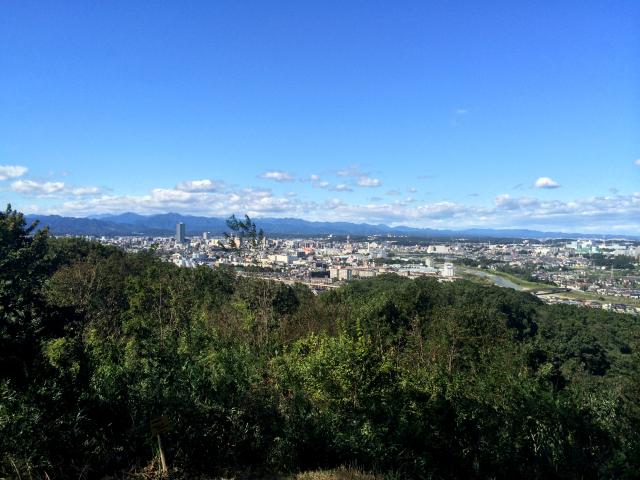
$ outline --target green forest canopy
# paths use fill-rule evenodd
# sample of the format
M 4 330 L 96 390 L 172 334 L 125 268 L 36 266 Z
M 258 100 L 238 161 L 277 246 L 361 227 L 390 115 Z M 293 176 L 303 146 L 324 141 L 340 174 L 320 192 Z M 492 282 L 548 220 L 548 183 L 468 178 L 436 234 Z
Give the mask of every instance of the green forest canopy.
M 8 207 L 0 216 L 0 476 L 96 477 L 149 464 L 154 456 L 149 420 L 166 414 L 173 425 L 165 440 L 171 465 L 204 473 L 227 471 L 285 472 L 356 464 L 365 469 L 413 478 L 635 478 L 640 467 L 640 329 L 637 318 L 592 309 L 545 305 L 529 294 L 461 281 L 441 284 L 428 278 L 410 280 L 391 275 L 356 282 L 317 296 L 305 287 L 238 277 L 230 269 L 201 267 L 185 270 L 159 260 L 151 251 L 136 254 L 78 239 L 56 239 L 25 224 L 23 215 Z

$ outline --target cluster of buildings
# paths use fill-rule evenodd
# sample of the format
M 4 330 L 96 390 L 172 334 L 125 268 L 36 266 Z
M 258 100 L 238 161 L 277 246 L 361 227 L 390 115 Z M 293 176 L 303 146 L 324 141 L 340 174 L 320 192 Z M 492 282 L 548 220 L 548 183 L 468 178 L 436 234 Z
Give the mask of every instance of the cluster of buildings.
M 316 291 L 334 287 L 350 280 L 373 277 L 380 274 L 393 273 L 409 277 L 430 276 L 443 281 L 451 281 L 476 271 L 507 273 L 554 288 L 583 293 L 584 301 L 541 293 L 540 298 L 547 302 L 580 303 L 589 307 L 639 313 L 640 300 L 640 243 L 631 241 L 561 240 L 536 241 L 532 240 L 496 241 L 469 241 L 464 239 L 443 241 L 374 236 L 359 239 L 326 237 L 318 238 L 264 238 L 257 242 L 247 242 L 244 238 L 205 234 L 187 237 L 185 224 L 177 223 L 175 237 L 101 237 L 100 241 L 117 245 L 129 251 L 137 251 L 153 247 L 164 260 L 185 267 L 230 265 L 244 275 L 252 275 L 291 283 L 298 282 L 306 284 Z M 629 258 L 635 266 L 623 270 L 603 266 L 607 259 Z M 612 303 L 611 298 L 621 299 Z

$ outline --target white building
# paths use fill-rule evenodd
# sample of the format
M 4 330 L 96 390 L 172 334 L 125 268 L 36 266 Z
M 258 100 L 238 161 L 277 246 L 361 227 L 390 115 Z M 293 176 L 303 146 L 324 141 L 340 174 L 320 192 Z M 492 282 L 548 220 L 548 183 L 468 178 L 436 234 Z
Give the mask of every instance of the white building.
M 432 245 L 428 247 L 428 253 L 442 254 L 446 254 L 451 253 L 451 249 L 449 246 L 443 245 Z
M 454 265 L 451 263 L 445 263 L 443 266 L 442 272 L 442 276 L 448 278 L 454 277 L 455 275 Z
M 330 274 L 330 279 L 338 281 L 347 280 L 351 280 L 353 276 L 353 270 L 349 268 L 332 268 L 329 270 Z

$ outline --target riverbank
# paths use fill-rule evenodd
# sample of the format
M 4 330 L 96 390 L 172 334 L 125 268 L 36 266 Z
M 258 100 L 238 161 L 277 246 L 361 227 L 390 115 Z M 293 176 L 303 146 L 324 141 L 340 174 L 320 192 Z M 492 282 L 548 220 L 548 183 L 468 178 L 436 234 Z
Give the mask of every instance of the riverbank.
M 488 272 L 483 270 L 466 267 L 460 269 L 460 273 L 473 282 L 476 278 L 479 283 L 487 284 L 489 282 L 495 285 L 520 291 L 534 291 L 538 292 L 551 291 L 557 288 L 544 283 L 539 283 L 526 281 L 512 275 L 502 272 Z M 617 297 L 597 294 L 596 293 L 572 290 L 564 292 L 556 292 L 542 295 L 547 299 L 556 299 L 562 301 L 595 302 L 602 304 L 620 304 L 629 305 L 635 307 L 640 307 L 640 299 L 636 299 L 628 297 Z

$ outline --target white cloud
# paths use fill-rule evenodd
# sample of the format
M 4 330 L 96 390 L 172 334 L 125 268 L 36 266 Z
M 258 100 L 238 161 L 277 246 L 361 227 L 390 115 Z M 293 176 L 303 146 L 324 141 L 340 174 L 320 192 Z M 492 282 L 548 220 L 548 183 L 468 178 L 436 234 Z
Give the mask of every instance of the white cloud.
M 303 217 L 306 211 L 315 210 L 313 204 L 297 198 L 288 193 L 282 196 L 275 196 L 270 190 L 264 189 L 242 188 L 234 191 L 216 192 L 189 192 L 168 188 L 156 188 L 143 195 L 102 195 L 96 198 L 67 200 L 56 206 L 38 209 L 38 213 L 50 213 L 79 216 L 100 213 L 120 213 L 129 211 L 144 214 L 175 212 L 221 217 L 233 213 L 246 213 L 252 216 L 275 216 L 284 214 Z
M 38 182 L 31 180 L 19 180 L 11 183 L 11 189 L 16 192 L 24 194 L 37 195 L 50 195 L 63 192 L 65 188 L 65 184 L 62 182 Z
M 370 177 L 366 175 L 361 175 L 357 180 L 357 185 L 363 187 L 378 187 L 382 185 L 382 183 L 379 179 Z
M 310 181 L 313 187 L 316 188 L 325 189 L 330 191 L 341 192 L 350 192 L 354 190 L 348 185 L 343 183 L 334 185 L 327 181 L 321 180 L 320 176 L 316 175 L 311 175 L 307 181 Z
M 534 185 L 536 188 L 551 189 L 559 188 L 561 186 L 557 182 L 552 179 L 548 177 L 540 177 L 535 181 Z
M 508 208 L 512 205 L 514 200 L 511 198 L 509 194 L 500 194 L 494 199 L 494 203 L 497 207 L 501 208 L 505 207 Z
M 176 185 L 176 189 L 186 192 L 208 192 L 215 191 L 221 189 L 223 185 L 222 182 L 218 182 L 207 179 L 200 180 L 196 180 L 188 181 L 181 182 Z
M 567 200 L 543 200 L 532 197 L 503 194 L 496 196 L 491 205 L 469 198 L 470 204 L 447 201 L 427 201 L 406 196 L 372 197 L 361 201 L 348 201 L 338 198 L 311 200 L 302 193 L 289 192 L 278 195 L 266 188 L 247 188 L 224 186 L 224 191 L 213 187 L 222 184 L 211 180 L 198 180 L 180 183 L 174 188 L 155 188 L 139 195 L 120 195 L 106 194 L 96 187 L 69 186 L 62 182 L 40 182 L 32 180 L 14 180 L 10 190 L 29 196 L 59 200 L 38 208 L 38 213 L 53 213 L 78 216 L 100 213 L 114 213 L 130 211 L 147 214 L 173 212 L 220 217 L 233 213 L 261 217 L 293 217 L 324 221 L 346 221 L 454 229 L 477 227 L 500 228 L 529 228 L 548 231 L 583 232 L 619 232 L 640 234 L 636 218 L 640 218 L 640 193 L 625 195 L 608 192 L 606 196 Z M 336 184 L 322 180 L 320 176 L 307 177 L 312 186 L 328 191 L 349 192 L 363 176 L 376 181 L 361 173 L 348 182 Z
M 311 220 L 342 221 L 411 225 L 418 227 L 461 229 L 473 227 L 510 228 L 530 228 L 549 231 L 584 232 L 623 232 L 640 234 L 636 219 L 640 217 L 640 192 L 630 195 L 615 195 L 565 201 L 543 201 L 530 197 L 512 197 L 506 194 L 498 195 L 491 206 L 469 205 L 449 201 L 415 202 L 410 198 L 387 203 L 379 197 L 369 199 L 367 203 L 350 203 L 336 197 L 318 202 L 283 195 L 279 197 L 268 190 L 247 188 L 226 192 L 184 192 L 173 189 L 156 188 L 145 195 L 133 196 L 103 195 L 99 197 L 69 200 L 48 209 L 48 213 L 55 213 L 70 215 L 82 215 L 131 211 L 141 213 L 161 213 L 171 211 L 220 217 L 233 213 L 247 213 L 258 218 L 262 216 L 297 217 Z
M 84 186 L 76 187 L 68 186 L 63 182 L 40 182 L 32 180 L 17 180 L 12 183 L 10 187 L 12 191 L 25 195 L 40 197 L 81 197 L 94 196 L 101 193 L 101 189 L 93 186 Z
M 340 177 L 350 177 L 355 179 L 355 185 L 362 187 L 378 187 L 382 185 L 381 180 L 371 177 L 369 174 L 362 171 L 360 165 L 352 165 L 344 169 L 335 172 L 336 175 Z
M 277 182 L 290 182 L 294 180 L 293 176 L 289 173 L 277 170 L 272 171 L 267 171 L 259 176 L 264 179 L 273 180 Z
M 358 176 L 364 175 L 363 174 L 360 169 L 360 165 L 352 165 L 336 172 L 336 175 L 342 177 L 360 177 Z
M 156 188 L 151 191 L 151 195 L 152 199 L 160 203 L 165 202 L 169 203 L 174 202 L 180 203 L 189 202 L 196 197 L 190 192 L 185 192 L 180 190 L 170 189 Z
M 636 166 L 640 166 L 640 158 L 638 159 L 636 159 L 634 163 Z
M 497 196 L 494 200 L 495 206 L 499 209 L 511 210 L 515 210 L 528 207 L 532 207 L 538 204 L 538 200 L 534 198 L 529 197 L 525 197 L 513 198 L 508 194 L 502 194 Z
M 329 188 L 330 191 L 341 192 L 349 192 L 353 191 L 352 188 L 345 184 L 337 184 L 337 185 L 330 187 Z
M 78 196 L 83 196 L 96 195 L 100 193 L 100 189 L 97 187 L 76 187 L 68 190 L 68 191 L 71 195 Z
M 15 165 L 0 165 L 0 180 L 5 180 L 11 178 L 16 178 L 21 176 L 27 173 L 28 171 L 27 167 Z

